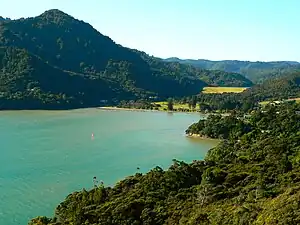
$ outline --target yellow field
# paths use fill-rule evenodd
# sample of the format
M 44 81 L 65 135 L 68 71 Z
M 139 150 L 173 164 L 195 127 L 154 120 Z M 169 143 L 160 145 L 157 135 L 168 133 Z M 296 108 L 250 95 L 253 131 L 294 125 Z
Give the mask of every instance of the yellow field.
M 247 89 L 248 88 L 242 87 L 204 87 L 203 91 L 201 92 L 206 94 L 217 93 L 240 93 Z
M 295 98 L 293 99 L 288 99 L 291 100 L 295 100 L 296 102 L 300 103 L 300 98 Z

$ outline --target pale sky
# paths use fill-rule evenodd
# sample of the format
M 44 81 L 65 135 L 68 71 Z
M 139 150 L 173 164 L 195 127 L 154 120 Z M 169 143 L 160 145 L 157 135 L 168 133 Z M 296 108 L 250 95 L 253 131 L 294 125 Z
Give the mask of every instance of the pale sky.
M 101 33 L 108 36 L 117 43 L 124 46 L 144 51 L 151 55 L 164 58 L 171 57 L 218 60 L 230 59 L 256 61 L 274 61 L 281 60 L 300 61 L 300 0 L 84 0 L 1 0 L 0 16 L 13 18 L 30 17 L 36 16 L 50 9 L 58 9 L 90 24 Z

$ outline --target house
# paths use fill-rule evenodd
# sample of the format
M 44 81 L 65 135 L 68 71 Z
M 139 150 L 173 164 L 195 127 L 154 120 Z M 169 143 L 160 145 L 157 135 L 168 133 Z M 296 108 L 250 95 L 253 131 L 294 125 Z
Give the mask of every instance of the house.
M 247 114 L 245 114 L 244 117 L 244 119 L 251 118 L 251 115 Z
M 269 103 L 274 106 L 276 105 L 278 105 L 284 102 L 282 101 L 274 101 Z

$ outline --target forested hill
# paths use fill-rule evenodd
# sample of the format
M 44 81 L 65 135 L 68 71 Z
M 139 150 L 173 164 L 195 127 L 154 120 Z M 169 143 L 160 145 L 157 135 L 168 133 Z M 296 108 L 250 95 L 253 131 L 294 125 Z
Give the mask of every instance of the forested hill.
M 216 86 L 237 87 L 249 87 L 253 85 L 253 83 L 242 75 L 237 73 L 231 72 L 225 72 L 221 70 L 210 70 L 198 68 L 194 66 L 186 64 L 183 64 L 179 62 L 167 62 L 156 57 L 151 57 L 145 53 L 137 50 L 132 50 L 137 53 L 153 68 L 164 68 L 166 71 L 171 70 L 177 70 L 181 72 L 180 74 L 189 73 L 194 75 L 204 81 L 208 84 L 212 86 Z
M 55 217 L 51 219 L 44 217 L 37 218 L 31 221 L 29 225 L 64 225 L 77 224 L 126 225 L 141 224 L 162 225 L 166 224 L 179 225 L 187 224 L 192 225 L 227 224 L 232 225 L 247 225 L 300 224 L 300 130 L 300 104 L 284 104 L 283 105 L 266 108 L 264 112 L 256 110 L 251 117 L 243 121 L 232 118 L 210 118 L 220 125 L 212 127 L 208 124 L 200 125 L 200 130 L 206 127 L 211 131 L 213 136 L 221 136 L 225 138 L 218 146 L 210 150 L 204 161 L 196 160 L 190 164 L 174 160 L 174 164 L 166 171 L 159 167 L 154 168 L 146 174 L 137 173 L 119 182 L 113 187 L 106 187 L 102 184 L 88 191 L 84 190 L 72 193 L 57 207 Z M 230 135 L 224 125 L 230 120 Z
M 75 75 L 84 75 L 90 85 L 94 86 L 92 90 L 88 87 L 83 88 L 85 90 L 82 95 L 89 96 L 95 95 L 94 99 L 84 100 L 81 105 L 84 107 L 98 104 L 100 99 L 111 99 L 138 98 L 152 96 L 156 96 L 164 98 L 170 97 L 191 95 L 199 93 L 204 86 L 211 85 L 238 86 L 252 86 L 251 82 L 243 77 L 236 74 L 230 74 L 226 72 L 217 71 L 216 73 L 209 71 L 175 63 L 166 63 L 157 58 L 151 57 L 141 52 L 123 47 L 115 43 L 108 37 L 101 34 L 90 25 L 82 21 L 76 19 L 58 10 L 49 10 L 39 16 L 25 19 L 11 20 L 4 20 L 0 22 L 0 46 L 5 47 L 13 47 L 16 49 L 24 49 L 31 55 L 40 59 L 40 63 L 30 64 L 30 67 L 39 72 L 36 76 L 43 76 L 45 67 L 39 67 L 42 63 L 46 63 L 48 68 L 50 66 L 53 73 L 62 73 Z M 63 80 L 57 80 L 65 89 L 58 90 L 60 95 L 78 96 L 78 92 L 74 93 L 69 89 L 78 90 L 67 83 Z M 15 79 L 10 79 L 11 83 L 1 84 L 2 90 L 0 90 L 5 96 L 9 93 L 11 85 L 15 87 L 15 91 L 18 90 L 18 84 L 13 83 Z M 11 66 L 13 62 L 18 63 L 19 58 L 13 58 L 17 55 L 13 54 L 9 56 L 12 62 L 7 61 L 5 66 Z M 56 87 L 51 87 L 52 83 L 50 81 L 47 87 L 41 88 L 42 96 L 45 89 L 51 90 Z M 18 70 L 20 71 L 14 71 L 26 77 L 26 71 Z M 1 71 L 1 76 L 7 76 L 7 74 L 3 75 L 4 71 Z M 18 99 L 21 101 L 23 95 L 21 94 Z M 98 87 L 100 90 L 96 87 L 98 83 L 102 84 Z M 109 85 L 103 86 L 104 83 Z M 86 85 L 85 81 L 82 85 Z
M 300 72 L 296 72 L 291 74 L 289 73 L 282 77 L 266 81 L 259 85 L 255 85 L 241 93 L 227 93 L 219 94 L 221 93 L 208 94 L 202 93 L 197 96 L 197 102 L 202 110 L 240 110 L 246 112 L 250 110 L 259 106 L 259 102 L 266 101 L 272 101 L 291 100 L 296 98 L 300 98 Z M 188 98 L 183 98 L 183 102 L 187 102 L 192 100 Z
M 257 101 L 267 100 L 269 99 L 273 100 L 277 100 L 293 98 L 299 98 L 300 96 L 300 70 L 299 72 L 289 73 L 282 77 L 274 79 L 268 80 L 259 85 L 254 86 L 242 93 L 243 98 L 251 97 Z
M 117 98 L 120 93 L 124 98 L 129 97 L 133 97 L 131 93 L 120 90 L 119 85 L 100 78 L 88 77 L 82 74 L 76 74 L 55 68 L 44 62 L 38 57 L 29 53 L 25 50 L 12 47 L 0 47 L 0 108 L 3 109 L 54 109 L 79 108 L 85 106 L 94 106 L 99 105 L 99 95 L 106 99 L 113 96 Z M 113 87 L 114 89 L 108 87 Z
M 197 60 L 187 59 L 185 60 L 177 58 L 168 58 L 163 61 L 170 62 L 177 62 L 185 64 L 194 66 L 198 68 L 206 69 L 211 70 L 220 70 L 229 72 L 238 73 L 243 75 L 255 83 L 261 83 L 267 79 L 280 77 L 285 75 L 286 73 L 295 71 L 300 70 L 300 63 L 292 61 L 285 61 L 263 62 L 253 62 L 245 61 L 231 60 L 213 61 L 201 59 Z

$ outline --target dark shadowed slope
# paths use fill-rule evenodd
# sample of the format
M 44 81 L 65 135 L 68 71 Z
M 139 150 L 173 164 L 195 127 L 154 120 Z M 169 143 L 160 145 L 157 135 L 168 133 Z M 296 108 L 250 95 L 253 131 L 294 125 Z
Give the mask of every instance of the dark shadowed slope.
M 0 108 L 5 109 L 17 109 L 56 108 L 71 108 L 96 105 L 100 103 L 98 96 L 105 98 L 118 97 L 118 86 L 101 79 L 93 79 L 80 74 L 76 74 L 55 68 L 44 62 L 36 56 L 29 53 L 25 50 L 18 49 L 13 47 L 0 47 Z M 123 97 L 132 95 L 121 90 Z M 114 91 L 110 87 L 116 88 Z

